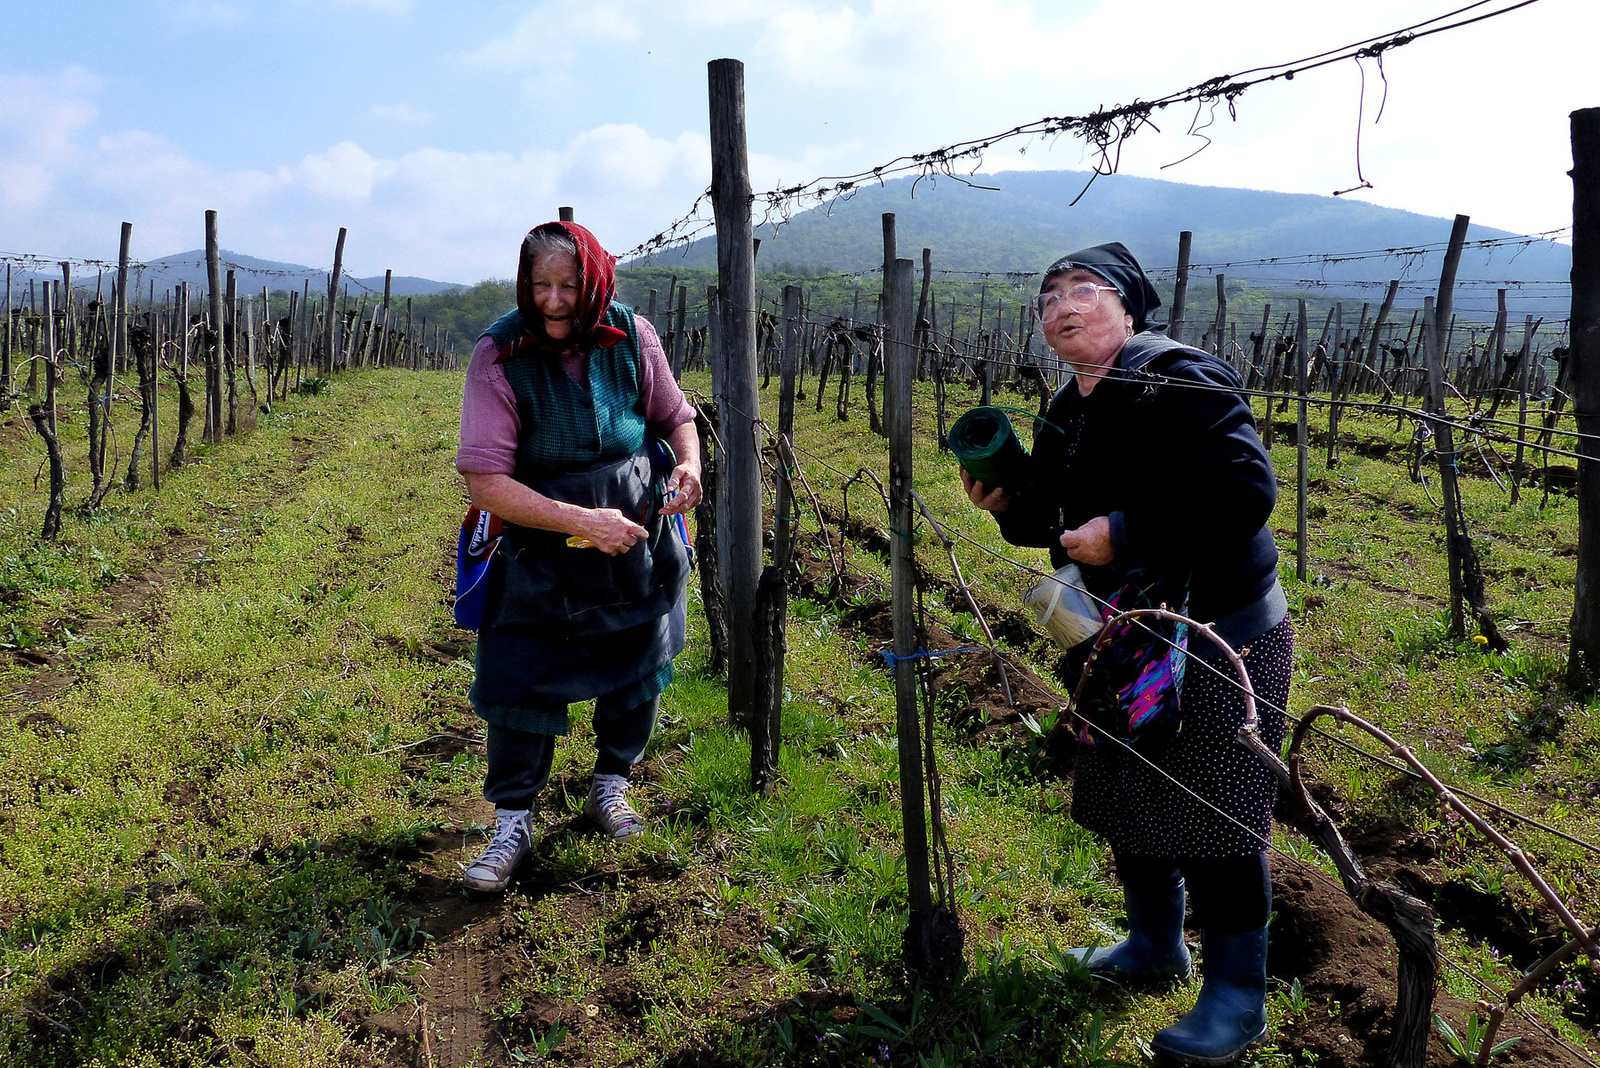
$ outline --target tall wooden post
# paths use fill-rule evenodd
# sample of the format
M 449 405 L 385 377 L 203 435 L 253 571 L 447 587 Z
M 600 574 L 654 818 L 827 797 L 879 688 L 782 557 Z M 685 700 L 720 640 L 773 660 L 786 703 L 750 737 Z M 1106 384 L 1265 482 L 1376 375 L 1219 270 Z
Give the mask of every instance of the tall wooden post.
M 684 359 L 688 349 L 687 322 L 687 314 L 686 310 L 688 285 L 678 286 L 676 321 L 674 329 L 674 342 L 671 354 L 671 369 L 675 379 L 681 378 Z
M 45 442 L 50 474 L 50 495 L 40 537 L 51 542 L 59 536 L 64 503 L 64 463 L 59 443 L 56 419 L 56 373 L 58 364 L 50 284 L 46 282 L 42 287 L 43 313 L 40 329 L 43 333 L 45 389 L 43 405 L 35 398 L 29 408 L 30 419 Z M 124 225 L 126 234 L 129 223 Z
M 731 721 L 746 725 L 752 720 L 755 704 L 754 649 L 752 619 L 761 566 L 761 467 L 754 437 L 760 414 L 758 393 L 752 203 L 746 137 L 743 62 L 733 59 L 715 59 L 708 64 L 709 112 L 712 155 L 712 192 L 718 251 L 717 339 L 725 382 L 719 412 L 721 438 L 726 452 L 722 474 L 727 490 L 727 508 L 720 511 L 719 545 L 726 564 L 726 590 L 729 620 L 729 696 Z
M 1518 358 L 1519 386 L 1519 410 L 1516 453 L 1512 473 L 1512 484 L 1510 502 L 1513 506 L 1518 503 L 1525 456 L 1525 445 L 1530 377 L 1532 337 L 1536 328 L 1532 314 L 1525 316 L 1524 335 Z
M 1214 343 L 1213 350 L 1214 354 L 1223 358 L 1226 351 L 1223 336 L 1227 321 L 1227 299 L 1225 289 L 1225 275 L 1219 272 L 1216 276 L 1216 313 L 1214 323 Z
M 1307 549 L 1308 527 L 1307 510 L 1309 437 L 1308 432 L 1309 340 L 1306 301 L 1302 298 L 1298 302 L 1298 318 L 1296 330 L 1295 357 L 1296 392 L 1298 396 L 1297 427 L 1297 507 L 1296 578 L 1302 583 L 1307 581 Z
M 237 402 L 236 375 L 239 356 L 239 319 L 237 301 L 236 275 L 234 269 L 228 269 L 226 275 L 224 299 L 227 321 L 225 326 L 219 325 L 218 329 L 223 331 L 226 337 L 226 352 L 225 365 L 227 396 L 227 410 L 226 435 L 231 436 L 237 432 Z
M 221 404 L 221 370 L 225 356 L 225 346 L 223 326 L 223 289 L 217 228 L 217 214 L 215 210 L 206 210 L 205 215 L 206 258 L 209 298 L 209 318 L 214 340 L 207 358 L 207 415 L 205 439 L 208 443 L 214 443 L 220 439 L 222 423 Z
M 784 286 L 783 301 L 783 334 L 780 377 L 779 431 L 775 459 L 777 469 L 774 510 L 774 536 L 772 562 L 762 573 L 757 592 L 756 630 L 757 646 L 757 702 L 751 728 L 752 756 L 752 788 L 759 794 L 774 793 L 781 748 L 781 721 L 784 687 L 784 659 L 787 648 L 786 637 L 787 578 L 794 539 L 794 496 L 789 477 L 794 464 L 791 443 L 797 372 L 802 330 L 801 317 L 802 295 L 799 286 Z
M 1168 334 L 1175 340 L 1183 342 L 1186 297 L 1187 293 L 1193 233 L 1185 230 L 1180 232 L 1177 269 L 1174 290 L 1171 320 Z
M 922 277 L 916 315 L 916 326 L 917 378 L 922 381 L 925 377 L 925 363 L 928 335 L 931 330 L 931 248 L 923 247 L 922 252 Z
M 8 263 L 6 269 L 4 320 L 0 327 L 0 412 L 9 407 L 13 391 L 12 372 L 13 319 L 12 314 L 13 290 L 13 267 Z
M 1600 676 L 1600 448 L 1592 436 L 1600 433 L 1600 107 L 1573 111 L 1570 116 L 1573 157 L 1574 215 L 1571 284 L 1572 299 L 1569 341 L 1575 417 L 1580 435 L 1577 446 L 1582 458 L 1578 461 L 1579 546 L 1567 678 L 1569 687 L 1585 694 L 1594 693 Z
M 1398 293 L 1399 279 L 1390 279 L 1384 300 L 1373 323 L 1367 346 L 1366 359 L 1369 369 L 1375 370 L 1378 363 L 1378 353 L 1381 335 Z
M 886 265 L 884 299 L 886 383 L 885 418 L 889 438 L 890 558 L 897 743 L 909 913 L 903 940 L 906 966 L 912 973 L 939 983 L 960 972 L 961 933 L 958 921 L 947 909 L 936 910 L 932 887 L 917 656 L 919 652 L 915 617 L 916 579 L 912 533 L 913 524 L 912 397 L 916 357 L 912 293 L 914 265 L 910 259 L 898 258 Z
M 329 277 L 327 306 L 324 324 L 321 370 L 324 376 L 331 375 L 333 368 L 334 341 L 340 278 L 343 264 L 343 257 L 348 228 L 341 227 L 338 232 L 332 271 Z
M 1432 320 L 1425 324 L 1425 341 L 1428 358 L 1429 403 L 1435 415 L 1435 445 L 1440 465 L 1441 494 L 1447 527 L 1446 547 L 1450 576 L 1451 635 L 1460 638 L 1466 636 L 1466 621 L 1463 612 L 1464 591 L 1463 574 L 1464 565 L 1459 524 L 1460 509 L 1458 496 L 1456 452 L 1453 439 L 1453 429 L 1446 420 L 1445 390 L 1446 340 L 1452 317 L 1453 293 L 1460 256 L 1465 240 L 1469 217 L 1457 214 L 1443 263 L 1439 290 Z
M 109 439 L 111 399 L 115 391 L 115 374 L 119 366 L 126 367 L 128 350 L 126 289 L 128 281 L 132 222 L 122 222 L 119 243 L 119 262 L 114 304 L 112 355 L 106 384 L 102 428 L 101 463 L 105 461 L 105 442 Z M 52 407 L 52 423 L 54 418 Z

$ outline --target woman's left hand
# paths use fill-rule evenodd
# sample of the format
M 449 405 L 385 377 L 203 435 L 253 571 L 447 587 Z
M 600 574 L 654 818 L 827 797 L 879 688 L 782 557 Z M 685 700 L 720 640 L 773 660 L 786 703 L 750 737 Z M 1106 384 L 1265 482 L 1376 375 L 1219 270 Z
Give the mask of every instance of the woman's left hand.
M 694 508 L 702 500 L 702 489 L 698 464 L 680 463 L 674 468 L 665 485 L 665 490 L 670 498 L 661 509 L 661 514 L 683 514 Z
M 1073 530 L 1063 532 L 1059 542 L 1067 551 L 1070 558 L 1091 565 L 1103 565 L 1111 563 L 1115 556 L 1109 518 L 1101 515 Z

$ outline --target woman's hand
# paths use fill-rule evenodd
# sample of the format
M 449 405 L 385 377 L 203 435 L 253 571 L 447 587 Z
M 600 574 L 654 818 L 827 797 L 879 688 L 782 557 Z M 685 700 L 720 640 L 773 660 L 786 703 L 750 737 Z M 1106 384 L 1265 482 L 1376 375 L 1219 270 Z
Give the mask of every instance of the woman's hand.
M 631 549 L 635 542 L 648 536 L 646 528 L 627 518 L 619 509 L 587 509 L 574 525 L 573 534 L 585 540 L 592 546 L 611 555 L 619 555 Z
M 961 467 L 960 472 L 964 487 L 972 503 L 979 508 L 992 513 L 1005 512 L 1009 506 L 1009 499 L 1003 488 L 999 487 L 990 490 L 981 482 L 974 479 L 965 469 Z
M 1109 518 L 1100 515 L 1074 530 L 1062 532 L 1059 543 L 1065 548 L 1072 559 L 1091 565 L 1103 565 L 1111 563 L 1114 558 L 1114 547 L 1112 542 Z
M 661 509 L 661 514 L 685 514 L 698 505 L 702 499 L 703 493 L 698 463 L 682 462 L 674 468 L 665 485 L 666 494 L 670 498 Z

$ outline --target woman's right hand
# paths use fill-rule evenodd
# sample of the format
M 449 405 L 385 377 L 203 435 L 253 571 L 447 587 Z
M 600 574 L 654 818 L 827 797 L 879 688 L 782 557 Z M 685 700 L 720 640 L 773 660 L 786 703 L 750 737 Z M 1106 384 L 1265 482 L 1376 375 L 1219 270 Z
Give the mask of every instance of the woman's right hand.
M 616 508 L 588 509 L 571 533 L 610 555 L 618 555 L 627 552 L 635 542 L 648 536 L 648 529 L 629 519 Z
M 960 470 L 963 485 L 972 503 L 979 508 L 992 513 L 1005 512 L 1009 505 L 1009 499 L 1003 487 L 995 487 L 992 491 L 983 483 L 974 479 L 963 466 Z

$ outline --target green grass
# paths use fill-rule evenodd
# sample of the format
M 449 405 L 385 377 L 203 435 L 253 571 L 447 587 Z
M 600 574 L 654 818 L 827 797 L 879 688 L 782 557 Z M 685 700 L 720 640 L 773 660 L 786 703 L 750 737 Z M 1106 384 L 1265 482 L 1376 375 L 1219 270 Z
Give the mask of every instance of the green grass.
M 446 559 L 464 498 L 451 468 L 459 377 L 364 371 L 282 405 L 250 433 L 214 446 L 155 492 L 115 493 L 95 515 L 73 512 L 85 489 L 75 480 L 61 543 L 38 544 L 37 440 L 8 429 L 0 477 L 0 638 L 51 663 L 8 657 L 0 677 L 0 879 L 0 1052 L 20 1065 L 411 1064 L 434 980 L 458 952 L 493 964 L 476 1009 L 494 1035 L 486 1063 L 560 1063 L 580 1050 L 591 1063 L 652 1065 L 702 1053 L 715 1063 L 1078 1064 L 1139 1060 L 1135 1038 L 1173 1021 L 1193 999 L 1196 985 L 1145 998 L 1103 992 L 1060 955 L 1060 948 L 1117 938 L 1121 907 L 1103 846 L 1067 818 L 1068 787 L 1036 776 L 1026 735 L 972 741 L 945 723 L 935 733 L 970 972 L 954 992 L 932 998 L 904 981 L 899 940 L 906 913 L 892 691 L 874 646 L 845 623 L 849 605 L 791 602 L 780 790 L 768 799 L 749 794 L 749 742 L 727 724 L 726 691 L 702 673 L 708 649 L 698 610 L 635 796 L 652 832 L 618 845 L 588 835 L 576 815 L 593 753 L 583 707 L 558 748 L 540 852 L 513 893 L 486 903 L 455 890 L 455 864 L 482 848 L 481 757 L 460 743 L 407 746 L 439 732 L 467 738 L 482 729 L 465 705 L 472 651 L 449 625 Z M 1596 710 L 1559 690 L 1577 513 L 1565 496 L 1511 510 L 1490 481 L 1466 479 L 1467 514 L 1490 572 L 1490 600 L 1514 644 L 1504 657 L 1445 638 L 1439 515 L 1395 460 L 1366 459 L 1350 450 L 1331 473 L 1315 451 L 1311 583 L 1285 576 L 1301 634 L 1293 706 L 1344 701 L 1409 742 L 1440 774 L 1594 841 Z M 1432 841 L 1449 871 L 1525 898 L 1519 879 L 1416 792 L 1393 789 L 1389 772 L 1316 743 L 1311 764 L 1360 818 L 1397 814 Z M 838 512 L 843 473 L 887 467 L 882 440 L 811 405 L 800 404 L 801 464 L 826 505 Z M 988 518 L 966 504 L 952 463 L 931 446 L 931 415 L 920 395 L 915 485 L 942 522 L 1010 558 L 1042 567 L 1045 554 L 1002 545 Z M 1015 608 L 1033 576 L 963 544 L 961 566 L 985 602 Z M 1563 893 L 1594 901 L 1593 865 L 1557 839 L 1520 835 Z M 1449 954 L 1503 985 L 1511 972 L 1481 946 L 1452 935 Z M 851 542 L 849 567 L 887 587 L 884 560 Z M 1346 416 L 1342 429 L 1363 439 L 1393 438 L 1393 423 Z M 874 490 L 851 492 L 851 516 L 885 527 Z M 917 554 L 930 575 L 947 576 L 944 552 L 923 534 Z M 1276 995 L 1275 1019 L 1328 1010 Z M 1294 1065 L 1294 1051 L 1267 1048 L 1249 1063 Z M 1292 501 L 1286 497 L 1274 525 L 1292 535 Z M 1275 450 L 1280 477 L 1293 471 L 1293 448 Z M 1280 830 L 1283 849 L 1326 864 Z

